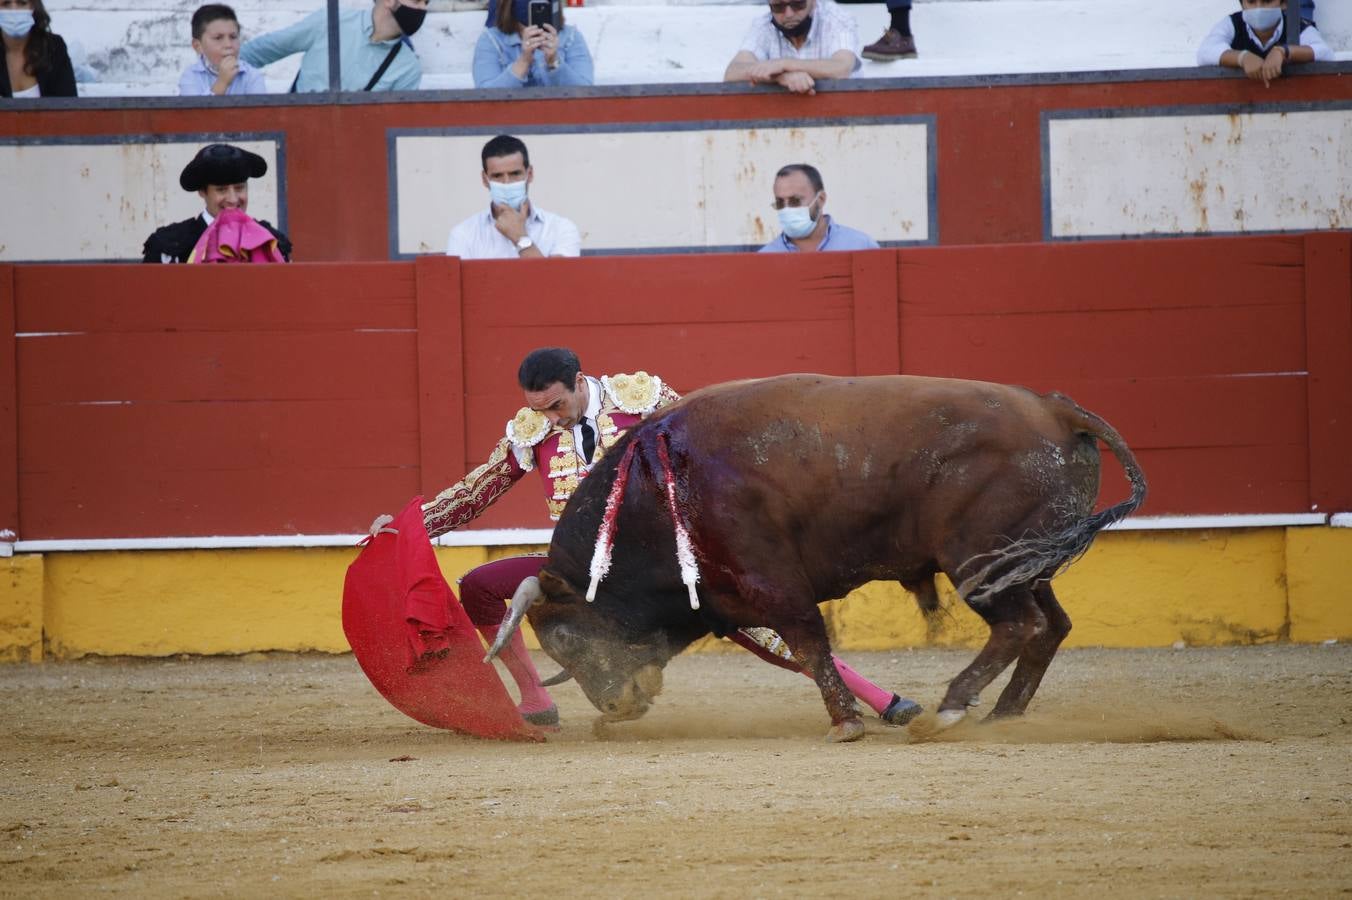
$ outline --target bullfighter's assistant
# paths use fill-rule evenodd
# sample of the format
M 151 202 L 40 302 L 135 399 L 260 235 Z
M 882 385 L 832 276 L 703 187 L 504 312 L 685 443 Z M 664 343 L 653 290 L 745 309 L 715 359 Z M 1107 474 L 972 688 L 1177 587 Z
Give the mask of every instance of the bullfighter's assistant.
M 505 434 L 484 463 L 422 507 L 428 536 L 434 537 L 471 522 L 528 472 L 539 472 L 550 518 L 556 520 L 581 480 L 624 431 L 658 409 L 681 398 L 657 376 L 642 372 L 595 377 L 583 374 L 577 354 L 565 348 L 542 348 L 529 353 L 520 366 L 517 379 L 527 402 L 506 425 Z M 491 643 L 505 615 L 504 604 L 525 578 L 539 573 L 542 561 L 540 555 L 499 559 L 472 569 L 460 580 L 460 600 L 471 621 Z M 522 715 L 535 725 L 557 725 L 558 712 L 530 658 L 521 634 L 517 631 L 500 656 L 520 689 Z M 832 657 L 849 690 L 889 724 L 903 725 L 922 710 L 918 704 L 873 684 L 838 658 Z M 806 675 L 779 636 L 769 629 L 755 628 L 734 632 L 729 638 L 769 662 Z M 409 609 L 426 653 L 436 653 L 450 624 L 443 609 Z

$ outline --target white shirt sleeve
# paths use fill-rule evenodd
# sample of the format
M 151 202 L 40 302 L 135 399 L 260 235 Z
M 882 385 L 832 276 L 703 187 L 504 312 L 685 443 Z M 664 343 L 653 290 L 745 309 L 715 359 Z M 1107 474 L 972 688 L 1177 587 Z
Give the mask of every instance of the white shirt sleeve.
M 1204 39 L 1198 49 L 1196 59 L 1198 66 L 1215 66 L 1220 65 L 1220 59 L 1223 53 L 1230 49 L 1235 36 L 1233 23 L 1228 16 L 1219 21 L 1211 30 Z
M 560 216 L 557 221 L 557 231 L 549 255 L 555 257 L 580 257 L 581 241 L 579 228 L 572 221 Z
M 1334 52 L 1325 41 L 1315 26 L 1310 26 L 1303 29 L 1300 34 L 1300 44 L 1309 47 L 1314 51 L 1314 61 L 1334 61 Z

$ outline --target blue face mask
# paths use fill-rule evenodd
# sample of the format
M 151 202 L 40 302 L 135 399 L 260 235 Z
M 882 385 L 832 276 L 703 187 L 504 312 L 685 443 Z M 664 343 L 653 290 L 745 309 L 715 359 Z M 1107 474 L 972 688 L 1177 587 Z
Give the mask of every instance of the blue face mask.
M 784 233 L 791 239 L 800 239 L 809 235 L 816 226 L 816 219 L 812 214 L 812 203 L 807 206 L 793 207 L 783 207 L 777 211 L 780 225 Z
M 1242 12 L 1242 16 L 1247 25 L 1252 29 L 1265 31 L 1275 27 L 1281 20 L 1283 16 L 1283 10 L 1276 8 L 1265 7 L 1245 9 Z
M 520 181 L 504 183 L 495 181 L 489 181 L 490 199 L 495 204 L 507 206 L 520 211 L 527 198 L 527 180 Z
M 0 14 L 0 31 L 13 38 L 18 39 L 26 37 L 34 25 L 34 14 L 32 10 L 2 10 Z

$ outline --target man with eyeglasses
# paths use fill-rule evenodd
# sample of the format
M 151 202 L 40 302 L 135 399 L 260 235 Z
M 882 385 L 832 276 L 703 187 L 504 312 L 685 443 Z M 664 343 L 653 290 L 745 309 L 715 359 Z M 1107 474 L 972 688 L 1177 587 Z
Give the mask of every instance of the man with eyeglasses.
M 848 78 L 861 66 L 856 22 L 832 0 L 770 0 L 767 14 L 756 18 L 724 74 L 724 81 L 748 81 L 753 84 L 776 84 L 798 94 L 815 94 L 816 80 Z
M 777 172 L 773 188 L 774 200 L 782 232 L 759 250 L 763 253 L 782 253 L 879 249 L 878 243 L 865 233 L 839 224 L 823 212 L 827 197 L 820 172 L 810 164 L 788 164 Z

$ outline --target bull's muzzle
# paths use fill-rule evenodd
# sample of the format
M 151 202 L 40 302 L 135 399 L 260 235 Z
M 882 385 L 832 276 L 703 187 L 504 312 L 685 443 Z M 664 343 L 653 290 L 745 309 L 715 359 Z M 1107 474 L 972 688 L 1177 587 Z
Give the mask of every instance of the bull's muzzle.
M 602 714 L 601 718 L 602 722 L 614 722 L 634 720 L 642 716 L 651 705 L 651 701 L 661 692 L 663 684 L 662 668 L 653 664 L 647 664 L 638 670 L 630 681 L 622 685 L 618 692 L 594 703 Z

